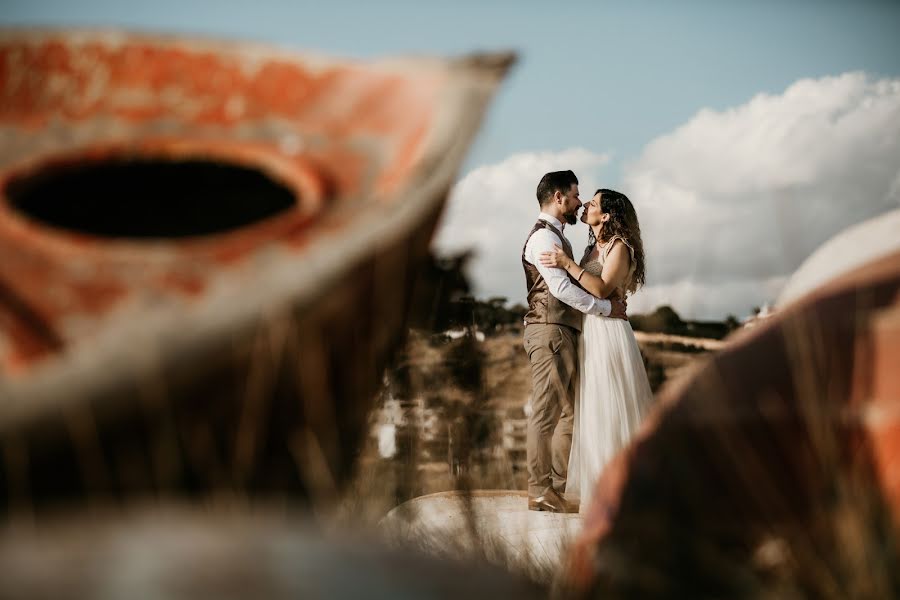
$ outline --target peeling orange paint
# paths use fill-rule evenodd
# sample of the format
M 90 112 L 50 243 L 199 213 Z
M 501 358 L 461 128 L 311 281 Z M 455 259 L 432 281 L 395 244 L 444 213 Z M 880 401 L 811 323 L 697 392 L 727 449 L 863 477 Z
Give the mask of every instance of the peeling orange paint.
M 162 303 L 177 297 L 202 298 L 213 279 L 238 269 L 274 247 L 301 254 L 316 236 L 345 227 L 362 197 L 386 198 L 401 187 L 415 167 L 448 75 L 445 71 L 373 69 L 347 62 L 311 66 L 280 53 L 201 44 L 136 36 L 108 38 L 104 34 L 68 36 L 64 33 L 24 33 L 0 37 L 0 132 L 29 137 L 27 143 L 0 144 L 0 280 L 14 286 L 15 293 L 52 324 L 74 318 L 96 323 L 98 336 L 113 311 L 128 305 L 130 297 L 146 297 Z M 293 190 L 298 200 L 296 209 L 231 232 L 189 239 L 148 241 L 102 239 L 80 232 L 47 227 L 12 208 L 5 193 L 10 182 L 52 168 L 126 156 L 172 159 L 203 157 L 259 168 Z M 83 341 L 62 338 L 59 345 L 45 343 L 0 299 L 5 347 L 0 346 L 0 374 L 22 372 L 63 348 Z M 329 226 L 316 227 L 327 214 Z

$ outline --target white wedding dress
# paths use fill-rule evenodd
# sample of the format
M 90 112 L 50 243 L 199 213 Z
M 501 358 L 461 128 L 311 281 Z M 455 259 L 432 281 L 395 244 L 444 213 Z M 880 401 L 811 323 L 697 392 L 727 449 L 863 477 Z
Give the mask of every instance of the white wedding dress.
M 579 498 L 580 512 L 585 513 L 589 507 L 594 486 L 605 465 L 634 435 L 651 405 L 653 396 L 638 345 L 629 322 L 621 319 L 585 315 L 579 344 L 580 386 L 574 418 L 573 440 L 568 469 L 566 496 Z M 581 266 L 590 273 L 600 275 L 606 257 L 612 245 L 612 240 L 601 248 L 598 259 L 582 261 Z M 633 274 L 634 259 L 629 277 Z

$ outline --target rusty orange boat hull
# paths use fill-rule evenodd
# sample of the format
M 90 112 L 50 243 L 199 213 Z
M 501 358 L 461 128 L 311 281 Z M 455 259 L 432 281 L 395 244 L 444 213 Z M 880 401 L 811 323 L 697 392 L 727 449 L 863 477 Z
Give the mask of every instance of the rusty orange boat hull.
M 411 294 L 447 194 L 487 104 L 513 59 L 507 54 L 454 60 L 402 59 L 363 63 L 302 55 L 259 45 L 112 32 L 8 31 L 0 34 L 0 373 L 0 480 L 9 512 L 85 497 L 115 497 L 150 493 L 260 490 L 309 496 L 311 488 L 329 491 L 346 476 L 387 356 L 405 332 Z M 268 194 L 279 199 L 270 210 L 263 205 Z

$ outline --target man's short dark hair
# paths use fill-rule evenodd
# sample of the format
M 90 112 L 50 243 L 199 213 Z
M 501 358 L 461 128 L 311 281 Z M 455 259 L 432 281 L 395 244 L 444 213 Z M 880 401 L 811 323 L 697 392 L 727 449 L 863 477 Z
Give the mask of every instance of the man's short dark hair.
M 573 171 L 567 170 L 565 171 L 549 172 L 543 176 L 538 185 L 536 194 L 539 204 L 543 206 L 550 201 L 557 190 L 565 194 L 570 189 L 572 184 L 578 185 L 578 180 Z

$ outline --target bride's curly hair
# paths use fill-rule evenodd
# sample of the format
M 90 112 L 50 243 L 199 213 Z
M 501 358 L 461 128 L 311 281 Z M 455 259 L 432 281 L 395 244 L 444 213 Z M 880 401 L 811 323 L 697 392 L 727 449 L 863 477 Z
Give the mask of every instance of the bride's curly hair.
M 633 293 L 645 283 L 645 260 L 640 228 L 636 212 L 630 200 L 622 193 L 608 189 L 600 189 L 593 195 L 600 194 L 600 204 L 601 212 L 610 214 L 610 219 L 604 223 L 600 232 L 601 240 L 606 241 L 614 237 L 621 237 L 631 246 L 635 263 L 633 275 L 626 291 Z M 589 242 L 586 254 L 592 251 L 597 240 L 592 229 L 589 230 Z

